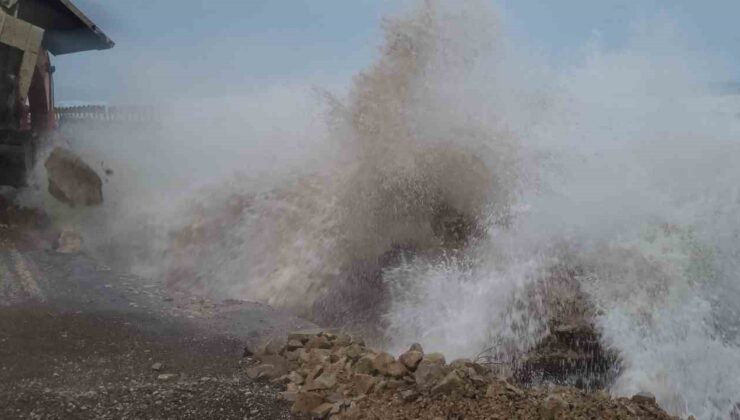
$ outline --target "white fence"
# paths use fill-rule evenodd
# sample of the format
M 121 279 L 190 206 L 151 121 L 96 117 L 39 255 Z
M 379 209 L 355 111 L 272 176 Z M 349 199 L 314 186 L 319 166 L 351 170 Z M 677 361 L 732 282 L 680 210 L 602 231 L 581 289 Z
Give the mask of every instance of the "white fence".
M 152 106 L 116 106 L 88 105 L 86 106 L 81 106 L 61 107 L 55 108 L 55 115 L 57 120 L 61 124 L 72 121 L 109 122 L 153 123 L 158 121 L 159 112 L 157 108 Z

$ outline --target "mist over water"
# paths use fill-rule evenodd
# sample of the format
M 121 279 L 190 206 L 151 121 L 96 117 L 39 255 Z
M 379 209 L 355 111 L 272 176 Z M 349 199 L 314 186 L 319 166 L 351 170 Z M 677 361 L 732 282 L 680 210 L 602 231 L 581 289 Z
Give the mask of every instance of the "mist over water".
M 740 397 L 740 342 L 739 215 L 740 99 L 705 96 L 705 86 L 724 77 L 723 67 L 682 47 L 680 32 L 666 17 L 635 28 L 631 42 L 619 49 L 606 49 L 590 41 L 575 61 L 555 68 L 506 35 L 505 22 L 484 1 L 458 2 L 431 1 L 411 12 L 385 22 L 385 41 L 374 64 L 356 76 L 349 91 L 338 96 L 297 86 L 278 87 L 252 97 L 169 106 L 157 128 L 114 134 L 77 132 L 73 146 L 93 161 L 103 160 L 116 171 L 106 186 L 106 206 L 76 217 L 93 249 L 137 249 L 133 256 L 121 250 L 118 255 L 146 275 L 164 279 L 171 286 L 216 296 L 261 301 L 299 312 L 320 322 L 374 332 L 379 342 L 395 352 L 419 340 L 427 350 L 444 352 L 448 358 L 471 357 L 490 347 L 516 358 L 534 346 L 547 332 L 547 313 L 536 285 L 549 283 L 554 267 L 566 267 L 592 307 L 603 344 L 620 354 L 620 370 L 609 391 L 626 397 L 640 391 L 654 392 L 660 405 L 675 415 L 726 419 Z

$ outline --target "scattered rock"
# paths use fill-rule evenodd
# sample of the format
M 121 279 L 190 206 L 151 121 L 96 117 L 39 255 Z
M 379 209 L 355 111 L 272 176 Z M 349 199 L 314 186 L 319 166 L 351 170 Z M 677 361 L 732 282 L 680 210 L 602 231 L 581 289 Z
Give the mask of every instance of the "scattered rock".
M 163 363 L 158 362 L 153 364 L 152 363 L 151 369 L 158 372 L 163 370 L 164 368 L 164 367 Z
M 608 400 L 610 399 L 610 395 L 606 392 L 603 390 L 598 390 L 593 393 L 593 396 L 599 399 L 604 400 Z
M 335 402 L 332 406 L 331 411 L 330 409 L 329 415 L 334 415 L 339 414 L 342 410 L 342 409 L 346 407 L 347 404 L 343 401 L 339 402 Z
M 302 385 L 304 382 L 304 377 L 295 371 L 291 371 L 287 376 L 289 381 L 297 385 Z
M 243 357 L 245 358 L 254 356 L 254 352 L 251 350 L 249 346 L 245 346 L 243 350 L 242 358 Z
M 523 391 L 514 385 L 510 384 L 511 383 L 505 383 L 505 389 L 510 393 L 518 396 L 522 396 L 524 393 Z
M 271 364 L 264 364 L 249 368 L 248 368 L 246 372 L 248 377 L 253 380 L 266 379 L 270 379 L 270 380 L 278 378 L 284 374 L 284 370 Z
M 175 379 L 178 375 L 170 373 L 168 374 L 159 374 L 157 377 L 158 380 L 163 381 L 170 381 Z
M 424 355 L 422 360 L 443 365 L 447 364 L 446 363 L 445 356 L 440 353 L 431 353 L 429 354 L 424 354 Z
M 475 370 L 475 369 L 471 367 L 467 369 L 467 376 L 473 384 L 477 387 L 482 387 L 487 385 L 488 381 Z
M 284 375 L 282 376 L 281 376 L 271 380 L 272 383 L 286 385 L 290 383 L 291 383 L 290 379 L 288 375 Z
M 67 254 L 77 253 L 81 250 L 83 242 L 82 236 L 77 232 L 69 228 L 64 228 L 60 234 L 57 241 L 57 246 L 56 250 L 58 253 Z
M 485 376 L 490 374 L 491 370 L 488 368 L 484 366 L 477 363 L 473 363 L 472 365 L 472 369 L 479 375 Z
M 355 374 L 352 379 L 353 383 L 353 389 L 357 395 L 363 395 L 371 393 L 376 383 L 375 377 L 367 374 Z
M 363 374 L 369 374 L 373 373 L 374 369 L 374 361 L 372 357 L 366 355 L 362 357 L 357 361 L 353 367 L 353 369 L 356 373 Z
M 647 392 L 639 392 L 639 393 L 632 396 L 631 400 L 636 403 L 641 404 L 652 404 L 652 405 L 656 404 L 656 400 L 655 396 L 651 393 Z
M 321 375 L 324 371 L 324 366 L 320 365 L 316 366 L 314 366 L 309 369 L 306 373 L 305 377 L 307 381 L 311 381 Z
M 353 343 L 346 347 L 341 353 L 347 357 L 351 359 L 356 360 L 361 356 L 363 351 L 362 347 L 358 344 L 357 343 Z
M 316 418 L 322 419 L 328 416 L 329 412 L 330 413 L 334 406 L 332 403 L 324 403 L 319 405 L 310 411 L 310 414 Z
M 287 361 L 284 357 L 275 355 L 261 355 L 256 358 L 262 363 L 272 365 L 279 370 L 279 376 L 288 373 L 288 366 Z
M 387 365 L 386 370 L 386 375 L 395 378 L 401 378 L 405 376 L 408 372 L 405 366 L 400 362 L 396 361 L 393 361 Z
M 284 356 L 286 360 L 290 362 L 294 362 L 298 360 L 300 357 L 300 352 L 298 351 L 286 351 Z M 301 349 L 297 350 L 303 351 L 302 347 Z
M 425 356 L 417 367 L 414 373 L 415 383 L 422 388 L 428 388 L 432 386 L 445 375 L 445 365 L 437 359 L 428 360 Z
M 299 359 L 303 361 L 306 365 L 312 366 L 323 365 L 329 363 L 331 354 L 329 350 L 324 349 L 320 349 L 314 348 L 309 351 L 299 350 Z
M 295 397 L 295 400 L 291 408 L 291 412 L 295 414 L 308 414 L 317 407 L 324 403 L 324 399 L 320 394 L 313 392 L 298 392 Z
M 278 337 L 274 337 L 269 339 L 262 348 L 259 354 L 264 355 L 278 355 L 282 354 L 287 340 Z
M 486 388 L 486 394 L 485 392 L 486 397 L 491 398 L 495 397 L 499 392 L 501 390 L 494 384 L 489 384 Z
M 332 346 L 328 339 L 324 335 L 320 336 L 316 336 L 312 337 L 305 343 L 304 347 L 306 350 L 317 349 L 330 349 Z
M 414 401 L 419 398 L 419 394 L 416 390 L 412 389 L 403 390 L 400 394 L 401 399 L 406 402 L 410 402 Z
M 545 392 L 541 389 L 522 389 L 508 382 L 496 379 L 496 375 L 488 368 L 467 359 L 456 359 L 447 366 L 444 356 L 438 353 L 424 354 L 421 346 L 414 345 L 396 360 L 389 354 L 365 348 L 359 339 L 345 335 L 312 331 L 291 334 L 290 338 L 266 353 L 275 353 L 270 355 L 258 355 L 256 359 L 261 363 L 247 368 L 247 374 L 254 379 L 271 378 L 273 383 L 285 386 L 285 391 L 280 394 L 281 399 L 292 403 L 291 411 L 300 418 L 309 417 L 316 419 L 393 418 L 437 418 L 442 414 L 448 419 L 473 419 L 492 418 L 490 413 L 495 413 L 495 418 L 536 418 L 549 419 L 574 418 L 652 418 L 666 420 L 670 418 L 655 405 L 655 398 L 648 394 L 639 394 L 630 399 L 613 400 L 606 394 L 586 394 L 568 387 L 554 387 Z
M 328 402 L 332 403 L 336 403 L 344 400 L 343 395 L 337 392 L 330 392 L 325 396 L 325 400 Z
M 295 402 L 297 398 L 298 392 L 285 391 L 280 393 L 280 397 L 284 400 L 290 402 Z
M 409 350 L 399 356 L 399 360 L 405 367 L 411 371 L 414 371 L 423 358 L 423 353 L 415 350 Z
M 395 360 L 390 354 L 383 352 L 376 354 L 372 361 L 372 369 L 373 373 L 377 373 L 381 375 L 387 375 L 390 366 Z
M 340 348 L 349 346 L 352 342 L 351 336 L 343 334 L 339 334 L 333 341 L 333 346 Z
M 307 381 L 305 389 L 308 391 L 323 390 L 328 390 L 333 389 L 336 384 L 336 379 L 335 375 L 325 372 L 313 380 Z
M 456 371 L 453 370 L 448 374 L 432 388 L 432 395 L 458 395 L 460 396 L 465 394 L 465 382 Z
M 568 403 L 559 396 L 555 395 L 549 395 L 545 400 L 543 404 L 540 405 L 539 413 L 541 418 L 547 420 L 553 420 L 557 418 L 563 418 L 567 416 L 562 413 L 567 412 L 568 408 Z
M 375 387 L 377 391 L 381 391 L 386 389 L 387 384 L 387 380 L 383 377 L 379 377 L 382 379 L 379 379 Z
M 386 382 L 385 389 L 387 389 L 394 390 L 402 387 L 406 385 L 406 382 L 402 380 L 395 379 L 391 379 Z
M 450 368 L 455 369 L 460 369 L 467 370 L 468 367 L 472 367 L 473 363 L 471 360 L 467 359 L 456 359 L 449 364 Z
M 303 343 L 301 341 L 297 340 L 289 340 L 286 345 L 286 351 L 291 352 L 298 349 L 303 347 Z
M 322 333 L 322 330 L 314 329 L 307 329 L 309 330 L 304 330 L 292 332 L 293 333 L 288 334 L 288 341 L 296 340 L 300 342 L 305 344 L 308 340 Z

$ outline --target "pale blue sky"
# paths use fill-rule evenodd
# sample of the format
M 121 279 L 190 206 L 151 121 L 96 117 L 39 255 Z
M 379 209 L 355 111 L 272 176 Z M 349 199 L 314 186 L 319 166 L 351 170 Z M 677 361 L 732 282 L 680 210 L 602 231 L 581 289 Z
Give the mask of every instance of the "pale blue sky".
M 113 50 L 64 56 L 55 58 L 58 100 L 143 102 L 156 99 L 243 94 L 272 83 L 309 83 L 332 85 L 346 83 L 352 75 L 371 62 L 381 41 L 380 19 L 412 2 L 403 0 L 75 0 L 77 4 L 118 44 Z M 571 55 L 597 34 L 606 46 L 618 46 L 625 42 L 634 23 L 657 16 L 666 16 L 677 23 L 691 47 L 724 60 L 740 79 L 740 0 L 697 1 L 693 0 L 490 0 L 500 4 L 507 32 L 538 52 L 554 58 Z

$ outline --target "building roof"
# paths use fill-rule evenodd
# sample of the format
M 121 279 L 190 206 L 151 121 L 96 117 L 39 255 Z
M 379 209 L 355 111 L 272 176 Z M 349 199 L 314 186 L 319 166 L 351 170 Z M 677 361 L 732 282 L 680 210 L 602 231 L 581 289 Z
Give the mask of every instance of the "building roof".
M 18 12 L 18 17 L 45 30 L 43 45 L 48 51 L 55 55 L 59 55 L 83 51 L 108 49 L 114 47 L 114 42 L 69 0 L 22 0 Z

